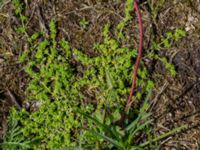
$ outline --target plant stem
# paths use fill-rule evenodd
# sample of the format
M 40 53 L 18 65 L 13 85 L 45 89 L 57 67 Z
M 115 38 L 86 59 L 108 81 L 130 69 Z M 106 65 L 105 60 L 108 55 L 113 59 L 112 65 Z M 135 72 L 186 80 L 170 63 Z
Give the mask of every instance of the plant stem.
M 167 137 L 181 131 L 182 130 L 187 128 L 188 126 L 187 125 L 183 125 L 183 126 L 176 128 L 171 131 L 167 132 L 167 133 L 157 137 L 155 139 L 151 140 L 148 141 L 140 145 L 142 147 L 144 147 L 150 144 L 150 143 L 158 141 Z
M 126 106 L 125 111 L 129 111 L 128 110 L 132 103 L 132 95 L 133 95 L 136 83 L 137 74 L 140 62 L 142 55 L 143 39 L 143 27 L 141 14 L 139 10 L 139 7 L 136 1 L 137 0 L 134 0 L 134 7 L 138 18 L 139 28 L 139 45 L 138 54 L 135 66 L 135 71 L 134 69 L 132 84 L 130 94 L 128 99 L 127 102 Z

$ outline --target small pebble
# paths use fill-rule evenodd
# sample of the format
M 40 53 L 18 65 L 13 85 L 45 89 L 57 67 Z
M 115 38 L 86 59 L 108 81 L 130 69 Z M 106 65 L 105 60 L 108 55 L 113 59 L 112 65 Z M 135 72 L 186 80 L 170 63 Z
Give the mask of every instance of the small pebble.
M 4 62 L 4 59 L 0 58 L 0 64 Z

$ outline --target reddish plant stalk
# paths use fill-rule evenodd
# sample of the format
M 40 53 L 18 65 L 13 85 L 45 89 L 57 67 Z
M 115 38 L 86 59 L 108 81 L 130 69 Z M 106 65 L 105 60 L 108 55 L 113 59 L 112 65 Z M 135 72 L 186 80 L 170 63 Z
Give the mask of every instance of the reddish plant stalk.
M 139 44 L 138 55 L 136 61 L 135 68 L 133 73 L 133 77 L 131 89 L 129 97 L 126 104 L 125 111 L 129 111 L 128 110 L 132 103 L 132 98 L 134 91 L 136 83 L 137 75 L 138 70 L 140 62 L 142 55 L 143 39 L 143 28 L 142 19 L 138 4 L 137 4 L 136 0 L 134 0 L 134 5 L 135 11 L 137 15 L 139 27 Z

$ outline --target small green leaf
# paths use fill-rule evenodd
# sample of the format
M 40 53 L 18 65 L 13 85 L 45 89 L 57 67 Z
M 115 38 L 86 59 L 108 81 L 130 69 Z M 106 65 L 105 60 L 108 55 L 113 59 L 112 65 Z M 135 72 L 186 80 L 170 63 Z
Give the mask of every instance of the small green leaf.
M 118 148 L 122 150 L 126 148 L 125 147 L 122 143 L 120 143 L 117 141 L 107 136 L 100 133 L 98 133 L 94 131 L 89 131 L 96 136 L 97 136 L 109 142 Z
M 115 122 L 121 119 L 121 114 L 119 113 L 119 109 L 117 109 L 113 112 L 115 113 L 112 113 L 113 120 L 111 121 Z
M 105 68 L 106 78 L 108 89 L 113 89 L 113 80 L 111 75 L 109 71 L 107 71 L 109 70 Z

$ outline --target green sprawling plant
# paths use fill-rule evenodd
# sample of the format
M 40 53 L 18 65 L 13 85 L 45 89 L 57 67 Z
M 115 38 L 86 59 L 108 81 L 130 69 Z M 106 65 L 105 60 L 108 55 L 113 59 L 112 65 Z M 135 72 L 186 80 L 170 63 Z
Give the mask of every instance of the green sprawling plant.
M 186 36 L 186 31 L 182 29 L 176 29 L 176 30 L 171 32 L 167 32 L 164 36 L 161 37 L 161 41 L 159 42 L 153 42 L 152 45 L 152 49 L 155 50 L 163 50 L 168 49 L 173 46 L 171 45 L 175 42 L 176 42 L 182 38 Z
M 120 117 L 120 113 L 123 109 L 123 105 L 129 90 L 126 86 L 130 86 L 132 67 L 131 61 L 135 59 L 137 52 L 128 48 L 121 48 L 116 40 L 109 37 L 109 26 L 106 25 L 103 32 L 104 36 L 104 42 L 100 44 L 96 44 L 94 50 L 98 51 L 98 56 L 91 58 L 85 54 L 78 50 L 72 50 L 68 42 L 63 39 L 59 41 L 56 38 L 57 31 L 55 21 L 52 20 L 49 25 L 50 33 L 49 39 L 44 37 L 43 33 L 35 33 L 27 39 L 30 45 L 31 45 L 29 50 L 23 53 L 20 59 L 23 62 L 27 62 L 25 69 L 30 78 L 30 81 L 27 88 L 28 100 L 30 102 L 37 102 L 39 105 L 36 111 L 30 112 L 23 109 L 22 111 L 15 113 L 15 118 L 21 123 L 21 131 L 24 138 L 34 142 L 29 143 L 35 149 L 42 149 L 46 148 L 51 149 L 55 149 L 65 147 L 74 147 L 80 143 L 84 146 L 89 145 L 87 144 L 94 145 L 98 142 L 87 131 L 83 131 L 81 135 L 81 129 L 90 128 L 95 128 L 95 126 L 89 121 L 87 126 L 83 125 L 85 121 L 76 113 L 79 104 L 81 104 L 79 109 L 90 114 L 96 107 L 95 113 L 97 116 L 102 108 L 105 113 L 109 108 L 113 115 L 109 116 L 105 115 L 105 120 L 112 122 L 112 118 Z M 137 94 L 137 98 L 140 99 L 142 95 L 147 93 L 152 88 L 153 84 L 151 80 L 149 80 L 147 70 L 144 66 L 139 72 L 138 85 L 144 89 Z M 72 55 L 84 65 L 85 69 L 82 77 L 76 77 L 75 69 L 70 64 L 70 60 Z M 87 91 L 91 91 L 95 90 L 95 100 L 98 104 L 85 104 L 83 99 L 87 98 L 83 93 L 79 92 L 83 88 L 87 89 Z M 79 141 L 80 136 L 85 136 L 83 141 Z M 147 80 L 147 86 L 145 83 Z
M 85 29 L 89 24 L 89 23 L 85 17 L 83 17 L 80 21 L 79 23 L 82 28 Z
M 158 16 L 158 14 L 160 10 L 164 5 L 164 2 L 165 4 L 166 0 L 155 0 L 157 1 L 153 0 L 147 0 L 147 2 L 149 6 L 153 20 L 156 21 L 156 20 Z
M 15 117 L 14 113 L 17 111 L 13 109 L 13 110 L 9 117 L 8 122 L 8 129 L 5 136 L 4 136 L 2 144 L 0 144 L 0 148 L 2 148 L 4 150 L 15 150 L 19 149 L 21 150 L 25 150 L 30 148 L 30 141 L 29 141 L 24 138 L 19 126 L 18 125 L 18 121 Z
M 23 54 L 19 59 L 23 62 L 27 62 L 25 69 L 30 78 L 30 81 L 27 88 L 28 101 L 36 102 L 39 103 L 38 110 L 31 112 L 29 112 L 24 109 L 22 111 L 15 113 L 15 117 L 20 123 L 22 127 L 21 130 L 24 138 L 33 141 L 30 146 L 36 149 L 45 149 L 43 148 L 53 149 L 65 147 L 71 147 L 75 146 L 79 143 L 78 139 L 80 136 L 80 129 L 83 121 L 81 117 L 77 117 L 76 112 L 78 105 L 82 105 L 79 109 L 90 113 L 95 107 L 97 109 L 94 114 L 98 114 L 99 110 L 105 107 L 104 113 L 110 108 L 115 108 L 116 111 L 111 110 L 114 116 L 122 110 L 123 110 L 123 104 L 129 91 L 126 87 L 131 79 L 132 66 L 131 62 L 136 56 L 136 50 L 131 50 L 127 48 L 120 48 L 116 40 L 112 39 L 108 36 L 109 32 L 109 26 L 107 25 L 104 30 L 104 43 L 95 45 L 95 49 L 100 54 L 92 59 L 88 56 L 77 50 L 73 50 L 74 57 L 84 65 L 85 69 L 82 77 L 76 77 L 74 68 L 71 67 L 70 62 L 72 55 L 72 51 L 68 42 L 63 39 L 59 41 L 56 38 L 57 31 L 55 21 L 52 20 L 49 26 L 50 30 L 50 34 L 49 38 L 44 38 L 43 33 L 35 33 L 29 37 L 30 49 Z M 79 93 L 84 86 L 89 90 L 95 89 L 97 105 L 84 104 L 82 100 L 77 99 L 84 99 L 84 94 Z M 142 87 L 144 87 L 144 91 L 141 91 L 141 95 L 148 91 L 147 87 L 150 89 L 153 85 L 151 80 L 145 87 L 145 81 L 148 80 L 147 69 L 140 70 L 139 76 L 142 78 L 138 80 L 138 84 Z M 85 130 L 82 135 L 87 136 L 83 142 L 82 140 L 83 145 L 92 144 L 96 143 L 96 140 L 91 138 L 91 136 Z M 85 128 L 93 128 L 92 122 Z M 106 116 L 105 119 L 109 120 L 111 116 Z M 74 132 L 73 135 L 70 133 Z
M 15 12 L 14 13 L 16 17 L 18 17 L 21 23 L 21 26 L 16 28 L 16 31 L 19 33 L 26 33 L 26 26 L 25 28 L 26 24 L 28 18 L 27 17 L 23 15 L 24 7 L 23 2 L 22 4 L 21 0 L 12 0 L 12 3 L 15 8 Z
M 160 60 L 163 64 L 167 71 L 174 77 L 176 76 L 176 71 L 174 65 L 169 62 L 166 57 L 162 56 L 160 56 L 158 52 L 161 50 L 165 51 L 166 50 L 171 48 L 173 44 L 182 38 L 186 36 L 186 31 L 185 31 L 181 29 L 176 29 L 176 30 L 172 32 L 167 32 L 162 38 L 161 36 L 161 41 L 157 42 L 153 42 L 151 48 L 150 53 L 149 51 L 148 57 L 152 59 Z
M 66 146 L 74 146 L 75 143 L 73 142 L 72 138 L 78 136 L 78 133 L 74 132 L 72 137 L 71 132 L 76 130 L 79 125 L 77 118 L 74 111 L 78 106 L 79 102 L 77 98 L 78 96 L 78 91 L 72 86 L 75 81 L 74 70 L 70 65 L 70 60 L 72 53 L 68 42 L 63 39 L 59 41 L 56 38 L 57 30 L 55 21 L 52 20 L 49 26 L 50 30 L 50 34 L 49 38 L 44 38 L 43 33 L 35 33 L 28 39 L 31 46 L 29 51 L 26 51 L 20 58 L 21 61 L 26 61 L 27 65 L 25 68 L 26 73 L 29 75 L 30 79 L 27 89 L 28 101 L 37 102 L 39 105 L 36 111 L 32 112 L 29 112 L 23 109 L 23 110 L 17 113 L 15 117 L 19 120 L 22 127 L 21 131 L 26 139 L 30 139 L 34 141 L 31 146 L 35 149 L 55 149 L 60 148 Z
M 86 71 L 83 71 L 83 76 L 79 80 L 79 84 L 78 86 L 82 87 L 86 87 L 88 90 L 95 91 L 96 100 L 101 103 L 107 107 L 112 107 L 114 103 L 118 109 L 123 108 L 123 104 L 126 100 L 128 94 L 130 89 L 126 87 L 130 87 L 130 82 L 132 78 L 133 63 L 132 63 L 135 59 L 137 55 L 137 51 L 126 47 L 120 47 L 119 43 L 114 39 L 109 36 L 109 25 L 106 25 L 103 32 L 104 38 L 104 42 L 99 44 L 95 44 L 95 49 L 99 55 L 94 57 L 90 57 L 78 50 L 74 50 L 75 57 L 79 61 L 84 65 Z M 149 79 L 148 72 L 144 65 L 142 64 L 139 70 L 138 75 L 137 85 L 143 89 L 139 92 L 138 90 L 137 98 L 140 99 L 142 95 L 147 93 L 154 86 L 153 82 Z
M 123 117 L 124 107 L 131 85 L 133 65 L 137 55 L 137 50 L 120 46 L 120 40 L 123 36 L 123 30 L 131 18 L 130 13 L 133 0 L 126 0 L 125 17 L 117 27 L 118 39 L 109 37 L 109 24 L 105 25 L 103 32 L 104 39 L 102 43 L 95 44 L 93 49 L 95 56 L 90 56 L 77 49 L 72 49 L 66 39 L 58 39 L 56 21 L 52 20 L 49 24 L 50 35 L 46 36 L 41 32 L 36 32 L 26 38 L 29 45 L 29 50 L 25 51 L 20 57 L 20 61 L 26 64 L 25 70 L 29 77 L 29 81 L 26 92 L 27 96 L 25 103 L 36 103 L 35 108 L 29 110 L 23 109 L 21 111 L 11 110 L 11 114 L 16 120 L 15 124 L 12 128 L 17 130 L 19 134 L 15 134 L 15 139 L 20 139 L 16 142 L 21 143 L 14 148 L 18 148 L 22 144 L 24 149 L 32 148 L 33 149 L 60 149 L 64 148 L 71 149 L 110 149 L 114 148 L 123 149 L 140 149 L 165 137 L 151 138 L 144 143 L 140 143 L 133 142 L 142 132 L 146 135 L 151 133 L 150 125 L 152 121 L 150 113 L 147 113 L 148 104 L 145 102 L 143 106 L 138 111 L 138 108 L 132 109 L 127 115 L 128 119 Z M 135 99 L 141 100 L 147 95 L 154 85 L 150 78 L 149 72 L 142 61 L 138 72 L 136 96 Z M 172 35 L 168 34 L 159 44 L 154 44 L 148 57 L 153 58 L 157 58 L 156 52 L 161 49 L 170 47 L 172 41 L 180 38 L 183 33 L 179 30 Z M 25 23 L 26 19 L 23 15 L 23 6 L 19 0 L 11 0 L 15 8 L 15 15 L 21 20 L 22 28 L 19 32 L 26 34 Z M 10 135 L 5 141 L 3 146 L 10 146 L 9 142 L 14 140 Z M 80 20 L 80 24 L 84 29 L 88 24 L 87 20 Z M 171 66 L 167 65 L 168 61 L 163 59 L 162 60 L 168 70 Z M 72 60 L 77 62 L 77 65 L 71 64 Z
M 123 32 L 123 30 L 127 24 L 132 18 L 132 15 L 131 17 L 130 13 L 133 9 L 133 0 L 126 0 L 125 9 L 125 15 L 122 21 L 118 24 L 117 29 L 117 36 L 120 40 L 121 39 L 124 37 Z

